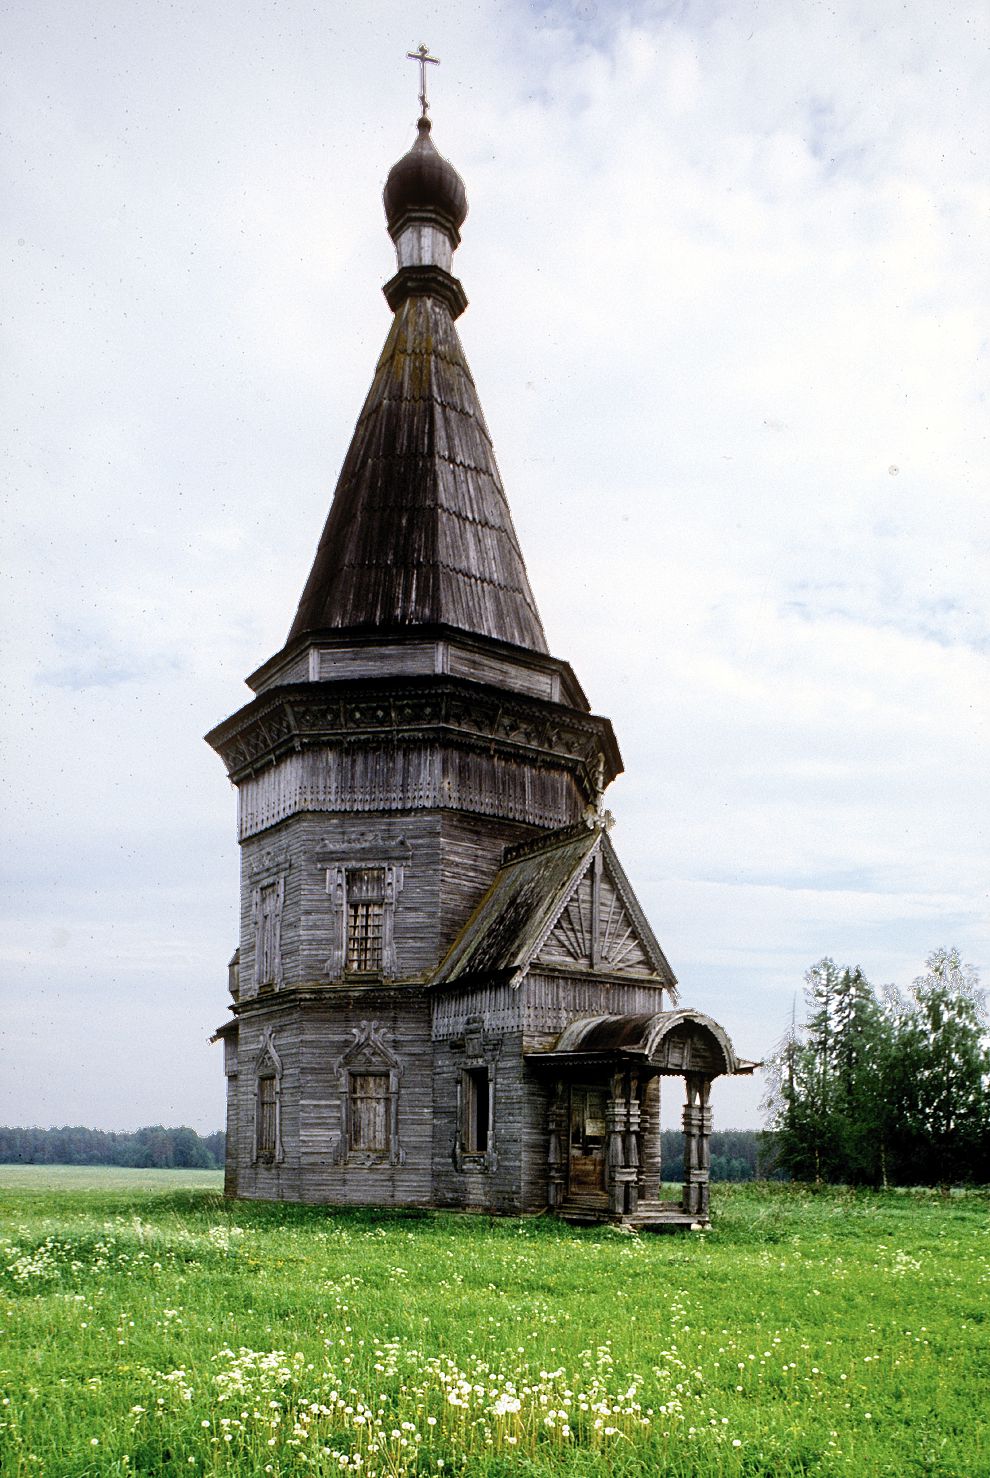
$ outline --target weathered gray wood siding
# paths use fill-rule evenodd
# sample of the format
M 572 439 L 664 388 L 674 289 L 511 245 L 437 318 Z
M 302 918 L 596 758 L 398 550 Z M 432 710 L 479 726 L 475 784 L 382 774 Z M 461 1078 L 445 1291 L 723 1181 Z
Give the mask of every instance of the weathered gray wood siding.
M 506 986 L 487 986 L 450 993 L 437 993 L 433 1002 L 432 1025 L 434 1048 L 433 1089 L 434 1136 L 433 1141 L 433 1193 L 437 1205 L 515 1214 L 522 1210 L 521 1187 L 524 1102 L 520 994 Z M 490 1074 L 492 1111 L 488 1153 L 482 1158 L 464 1153 L 463 1079 L 466 1071 L 484 1065 Z
M 475 1042 L 469 1032 L 467 1041 L 457 1039 L 434 1043 L 433 1088 L 433 1198 L 436 1205 L 503 1214 L 518 1214 L 523 1208 L 521 1179 L 525 1091 L 520 1035 L 490 1036 Z M 492 1111 L 487 1154 L 474 1156 L 466 1152 L 463 1113 L 463 1078 L 466 1071 L 484 1064 L 489 1072 Z
M 504 847 L 534 833 L 535 828 L 505 821 L 480 827 L 474 818 L 443 812 L 421 812 L 397 817 L 302 815 L 243 843 L 241 865 L 240 999 L 245 1002 L 257 994 L 256 959 L 258 932 L 256 890 L 283 881 L 280 924 L 281 981 L 261 988 L 264 994 L 281 986 L 329 981 L 335 931 L 339 926 L 327 889 L 327 854 L 372 860 L 377 846 L 383 858 L 405 848 L 408 854 L 393 917 L 398 979 L 427 978 L 439 962 L 490 884 Z
M 298 1112 L 300 1025 L 298 1011 L 292 1006 L 282 1005 L 242 1016 L 239 1025 L 239 1069 L 237 1081 L 237 1128 L 238 1196 L 274 1200 L 296 1200 L 300 1198 L 299 1165 L 297 1149 L 299 1133 Z M 269 1028 L 283 1066 L 278 1085 L 278 1157 L 270 1164 L 260 1162 L 256 1156 L 257 1066 L 264 1053 L 264 1030 Z
M 252 1198 L 363 1205 L 416 1205 L 430 1202 L 432 1141 L 432 1055 L 428 1007 L 421 990 L 373 988 L 362 991 L 329 991 L 313 1001 L 271 1000 L 241 1017 L 240 1067 L 236 1081 L 232 1150 L 239 1168 L 236 1194 Z M 394 1069 L 397 1079 L 395 1156 L 351 1155 L 347 1140 L 344 1101 L 347 1090 L 347 1055 L 367 1037 L 369 1026 L 385 1051 L 381 1067 Z M 272 1163 L 264 1163 L 256 1154 L 256 1101 L 259 1063 L 268 1064 L 272 1046 L 281 1063 L 278 1085 L 278 1146 Z
M 438 817 L 424 814 L 375 818 L 355 816 L 300 816 L 242 845 L 241 940 L 241 1002 L 259 994 L 255 970 L 258 926 L 252 897 L 258 882 L 274 869 L 284 880 L 280 936 L 282 986 L 329 982 L 334 974 L 330 967 L 339 920 L 327 890 L 327 855 L 361 858 L 369 866 L 378 848 L 383 859 L 401 849 L 408 852 L 408 862 L 404 863 L 402 886 L 395 903 L 394 932 L 399 977 L 418 977 L 435 966 L 438 948 L 440 869 L 440 825 Z
M 238 1193 L 237 1178 L 239 1161 L 238 1148 L 238 1126 L 239 1108 L 238 1087 L 239 1065 L 238 1034 L 236 1030 L 227 1035 L 223 1040 L 225 1078 L 226 1082 L 226 1119 L 224 1193 L 226 1197 L 236 1197 Z
M 315 1203 L 378 1205 L 427 1205 L 431 1198 L 432 1111 L 432 1056 L 428 1006 L 420 991 L 408 990 L 401 992 L 368 992 L 343 1011 L 322 1007 L 307 1013 L 301 1088 L 299 1160 L 302 1173 L 302 1199 Z M 346 1091 L 345 1071 L 340 1061 L 361 1037 L 362 1029 L 368 1021 L 376 1022 L 376 1034 L 399 1065 L 396 1159 L 374 1163 L 356 1163 L 348 1157 L 343 1099 Z

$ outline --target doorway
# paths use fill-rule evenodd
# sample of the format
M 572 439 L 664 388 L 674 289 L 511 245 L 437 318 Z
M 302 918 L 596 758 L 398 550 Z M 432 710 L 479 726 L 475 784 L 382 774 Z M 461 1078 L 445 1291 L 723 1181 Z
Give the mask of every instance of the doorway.
M 607 1090 L 600 1086 L 575 1084 L 570 1087 L 568 1174 L 568 1195 L 584 1199 L 606 1199 L 606 1122 Z

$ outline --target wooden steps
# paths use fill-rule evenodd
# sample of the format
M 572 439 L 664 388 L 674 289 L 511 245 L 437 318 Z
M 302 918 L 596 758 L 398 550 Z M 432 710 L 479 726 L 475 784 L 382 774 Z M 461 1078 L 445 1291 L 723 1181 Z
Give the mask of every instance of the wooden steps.
M 560 1217 L 573 1225 L 598 1225 L 609 1224 L 635 1232 L 682 1230 L 708 1226 L 709 1222 L 683 1210 L 678 1202 L 641 1201 L 636 1211 L 616 1221 L 598 1199 L 570 1197 L 561 1205 Z

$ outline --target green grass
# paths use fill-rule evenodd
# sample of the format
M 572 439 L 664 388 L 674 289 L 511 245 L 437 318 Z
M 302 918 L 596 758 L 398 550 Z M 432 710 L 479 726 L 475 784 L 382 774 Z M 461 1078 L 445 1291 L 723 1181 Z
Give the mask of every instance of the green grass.
M 119 1167 L 87 1166 L 47 1166 L 0 1164 L 0 1190 L 22 1189 L 28 1191 L 123 1190 L 193 1188 L 219 1191 L 223 1184 L 223 1170 L 179 1169 L 131 1169 Z M 5 1213 L 9 1210 L 10 1203 L 6 1201 L 2 1205 Z
M 3 1168 L 0 1187 L 0 1473 L 7 1475 L 363 1473 L 367 1474 L 686 1475 L 990 1475 L 990 1256 L 990 1200 L 984 1195 L 814 1193 L 791 1187 L 717 1186 L 710 1233 L 637 1238 L 606 1230 L 573 1230 L 546 1218 L 523 1221 L 223 1202 L 210 1172 L 165 1173 Z

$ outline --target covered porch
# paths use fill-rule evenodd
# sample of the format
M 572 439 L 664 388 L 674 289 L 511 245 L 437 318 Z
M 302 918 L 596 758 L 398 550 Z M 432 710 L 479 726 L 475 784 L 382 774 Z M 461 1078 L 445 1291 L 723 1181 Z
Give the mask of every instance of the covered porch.
M 549 1092 L 547 1169 L 548 1205 L 552 1213 L 578 1223 L 613 1222 L 641 1231 L 705 1225 L 709 1222 L 710 1090 L 713 1079 L 724 1074 L 750 1074 L 758 1064 L 738 1059 L 723 1028 L 700 1012 L 684 1009 L 648 1014 L 584 1018 L 568 1025 L 550 1050 L 526 1053 L 526 1063 L 546 1081 Z M 663 1078 L 683 1079 L 684 1176 L 680 1201 L 661 1200 L 660 1093 Z

